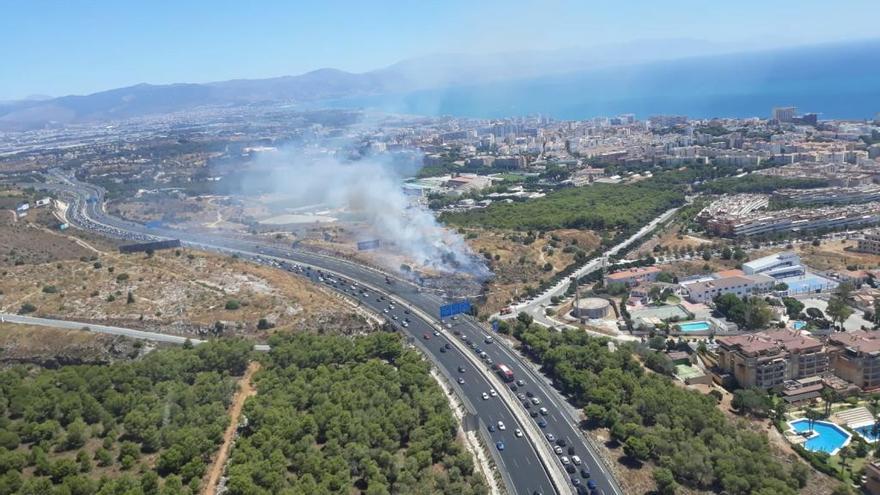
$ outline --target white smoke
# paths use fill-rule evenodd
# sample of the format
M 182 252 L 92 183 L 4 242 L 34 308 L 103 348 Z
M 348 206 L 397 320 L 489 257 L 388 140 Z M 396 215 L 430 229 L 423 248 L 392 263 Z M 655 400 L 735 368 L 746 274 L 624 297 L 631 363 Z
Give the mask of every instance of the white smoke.
M 255 168 L 259 173 L 258 181 L 273 194 L 294 200 L 301 205 L 320 204 L 327 208 L 347 211 L 369 226 L 369 232 L 360 233 L 367 239 L 379 239 L 383 247 L 415 263 L 415 268 L 427 268 L 446 273 L 463 273 L 483 279 L 491 274 L 480 258 L 471 251 L 460 235 L 443 227 L 429 210 L 419 206 L 413 206 L 402 190 L 402 177 L 390 160 L 372 157 L 346 162 L 330 156 L 308 156 L 289 149 L 262 156 Z

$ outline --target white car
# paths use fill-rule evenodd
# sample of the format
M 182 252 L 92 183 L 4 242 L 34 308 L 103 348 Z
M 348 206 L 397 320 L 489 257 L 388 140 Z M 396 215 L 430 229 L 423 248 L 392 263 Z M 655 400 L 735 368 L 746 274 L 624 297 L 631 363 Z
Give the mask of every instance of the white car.
M 498 429 L 502 431 L 506 430 L 506 427 L 502 421 L 498 421 Z
M 523 436 L 523 432 L 518 428 L 516 429 L 515 430 L 515 436 L 519 438 L 520 438 Z
M 484 392 L 483 394 L 482 392 L 482 398 L 483 400 L 487 400 L 489 399 L 489 395 L 488 394 Z
M 560 459 L 563 465 L 568 465 L 570 462 L 569 458 L 565 456 L 561 456 Z
M 582 462 L 579 456 L 575 455 L 571 457 L 571 461 L 576 465 L 581 465 Z
M 554 449 L 554 451 L 557 455 L 561 455 L 563 454 L 563 450 L 560 446 L 556 446 Z
M 493 389 L 489 389 L 491 390 L 489 392 L 490 396 L 495 397 L 497 396 L 497 392 Z

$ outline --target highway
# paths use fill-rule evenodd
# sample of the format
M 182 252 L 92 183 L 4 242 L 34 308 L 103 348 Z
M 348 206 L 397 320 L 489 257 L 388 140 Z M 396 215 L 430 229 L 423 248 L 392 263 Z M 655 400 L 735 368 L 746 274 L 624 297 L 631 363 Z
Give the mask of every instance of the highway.
M 470 404 L 480 421 L 480 429 L 495 425 L 495 432 L 484 431 L 493 442 L 504 442 L 503 452 L 490 444 L 511 493 L 530 494 L 571 493 L 575 491 L 574 483 L 596 485 L 592 493 L 621 494 L 621 490 L 595 452 L 594 447 L 580 432 L 576 412 L 552 386 L 523 359 L 501 342 L 485 343 L 486 330 L 468 316 L 442 322 L 438 321 L 439 306 L 447 302 L 436 295 L 422 292 L 419 287 L 372 268 L 332 257 L 238 239 L 161 228 L 153 229 L 107 215 L 102 208 L 103 190 L 56 173 L 51 175 L 57 182 L 50 181 L 44 187 L 63 194 L 69 202 L 67 217 L 71 224 L 109 236 L 135 241 L 177 237 L 188 247 L 225 253 L 235 253 L 258 262 L 278 263 L 280 267 L 309 277 L 318 283 L 326 283 L 327 277 L 337 281 L 342 287 L 330 286 L 344 292 L 347 283 L 349 295 L 383 315 L 392 297 L 413 310 L 409 315 L 403 314 L 400 306 L 386 314 L 411 319 L 406 327 L 396 325 L 425 351 L 427 355 L 450 380 L 465 403 Z M 491 372 L 489 359 L 495 364 L 502 363 L 510 367 L 516 379 L 525 381 L 517 390 L 496 390 L 499 396 L 484 400 L 481 395 L 499 387 L 500 379 Z M 562 442 L 564 456 L 577 455 L 584 463 L 565 474 L 559 458 L 550 451 Z M 487 354 L 482 359 L 462 340 L 462 335 Z M 355 285 L 367 289 L 368 297 L 350 289 Z M 524 438 L 517 438 L 514 433 L 516 428 L 523 430 Z M 507 428 L 503 431 L 498 431 L 497 421 L 502 421 Z M 532 395 L 521 402 L 514 394 Z M 547 409 L 546 416 L 536 412 L 542 407 Z M 388 293 L 385 302 L 379 293 Z M 553 435 L 554 441 L 548 441 L 547 434 Z

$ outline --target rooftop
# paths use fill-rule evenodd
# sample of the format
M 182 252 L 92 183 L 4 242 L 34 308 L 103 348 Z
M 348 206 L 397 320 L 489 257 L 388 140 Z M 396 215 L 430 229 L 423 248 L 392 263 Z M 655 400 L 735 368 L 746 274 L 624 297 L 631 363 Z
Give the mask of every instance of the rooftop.
M 822 348 L 822 342 L 799 331 L 784 329 L 780 329 L 749 334 L 720 337 L 716 339 L 719 344 L 728 348 L 736 348 L 747 354 L 778 353 L 784 349 L 790 352 L 798 352 L 812 349 L 817 350 Z

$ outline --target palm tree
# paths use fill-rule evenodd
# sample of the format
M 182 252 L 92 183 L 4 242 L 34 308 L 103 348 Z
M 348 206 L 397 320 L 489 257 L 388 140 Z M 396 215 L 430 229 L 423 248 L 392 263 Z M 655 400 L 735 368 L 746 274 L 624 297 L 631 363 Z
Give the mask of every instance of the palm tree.
M 842 472 L 846 471 L 847 466 L 846 462 L 848 457 L 850 457 L 851 452 L 851 448 L 849 446 L 845 446 L 838 451 L 838 456 L 841 458 Z
M 826 387 L 821 390 L 821 396 L 823 400 L 825 409 L 824 415 L 826 418 L 830 416 L 832 404 L 838 399 L 837 392 L 832 389 Z
M 805 412 L 805 416 L 808 420 L 809 432 L 812 433 L 813 431 L 815 421 L 822 417 L 821 413 L 817 410 L 813 408 L 807 408 Z

